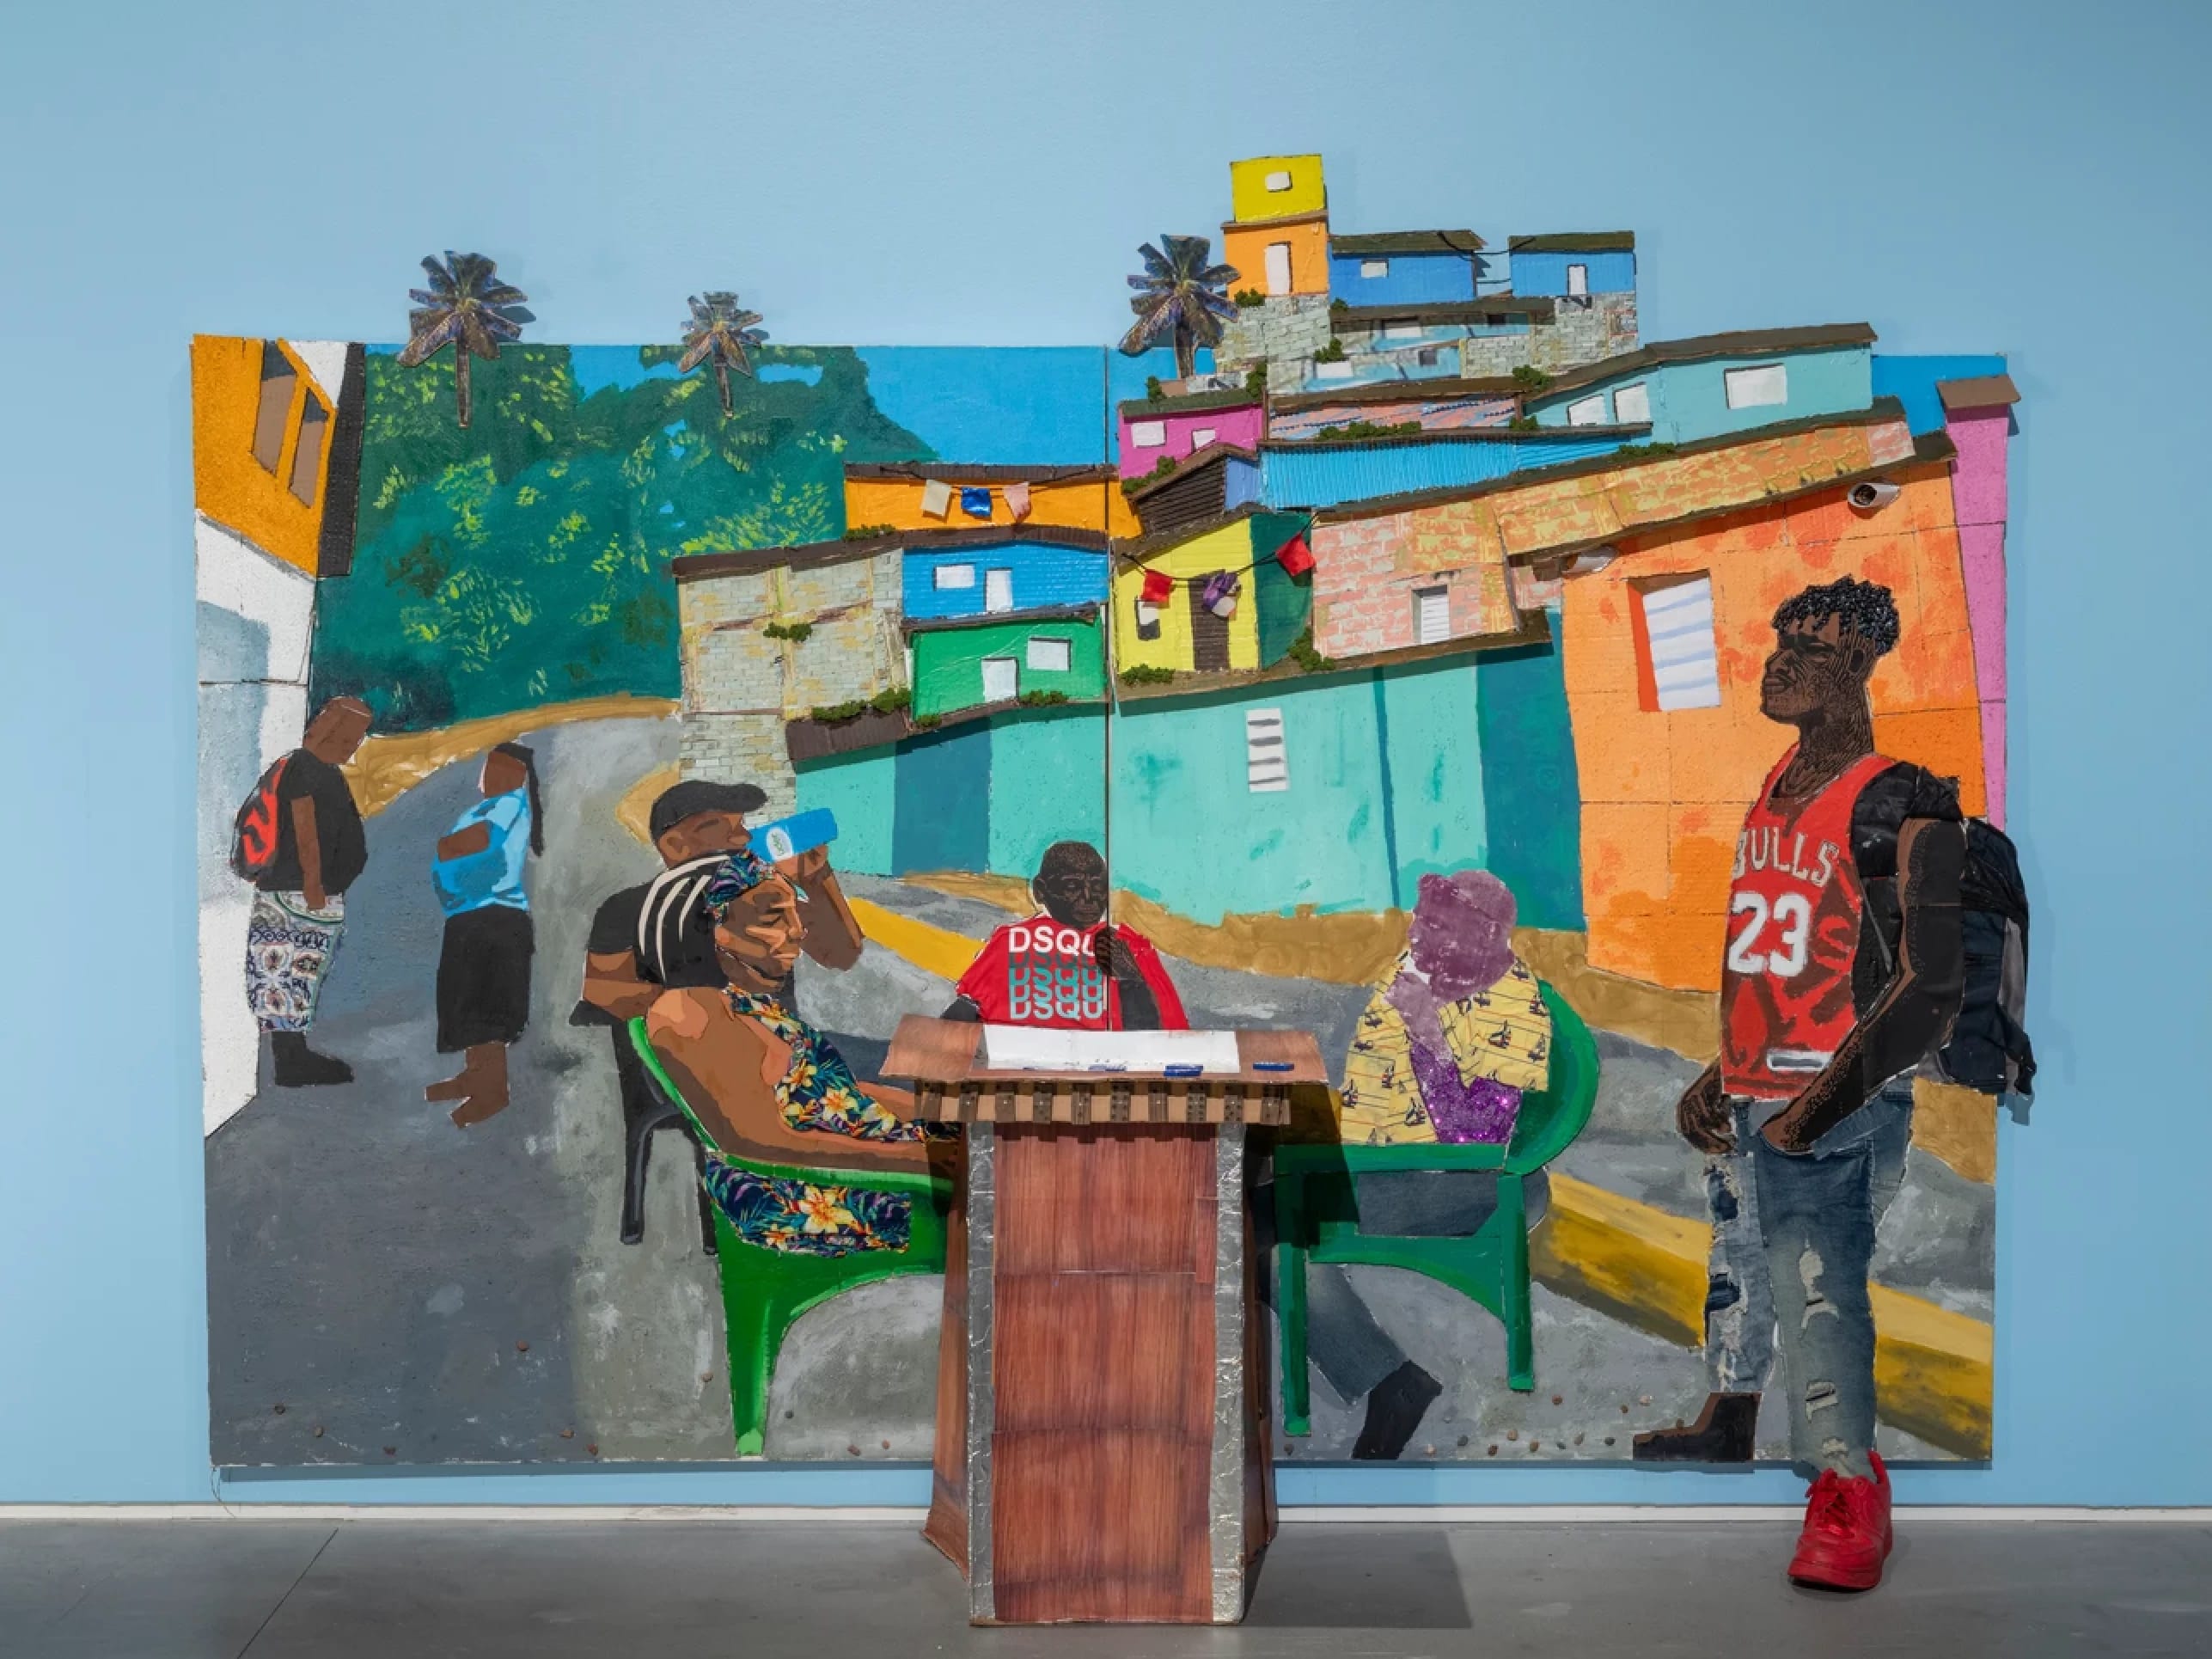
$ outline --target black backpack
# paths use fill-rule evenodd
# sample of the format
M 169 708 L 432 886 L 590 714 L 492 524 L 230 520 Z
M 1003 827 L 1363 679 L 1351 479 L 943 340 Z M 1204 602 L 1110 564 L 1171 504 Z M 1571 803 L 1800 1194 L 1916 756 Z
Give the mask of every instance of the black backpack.
M 2003 832 L 1980 817 L 1965 819 L 1967 852 L 1960 891 L 1965 967 L 1962 1001 L 1950 1038 L 1937 1053 L 1937 1063 L 1946 1080 L 1984 1093 L 2032 1094 L 2036 1067 L 2032 1044 L 2023 1025 L 2028 959 L 2029 907 L 2014 844 Z

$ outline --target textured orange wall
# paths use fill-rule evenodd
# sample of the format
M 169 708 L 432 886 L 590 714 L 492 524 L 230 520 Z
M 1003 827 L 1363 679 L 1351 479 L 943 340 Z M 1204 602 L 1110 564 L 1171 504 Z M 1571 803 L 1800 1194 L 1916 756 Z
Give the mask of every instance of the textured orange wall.
M 191 347 L 195 505 L 199 511 L 270 554 L 313 576 L 317 571 L 321 511 L 334 430 L 335 390 L 317 388 L 333 423 L 327 426 L 313 505 L 302 503 L 288 488 L 298 438 L 303 401 L 314 380 L 303 360 L 281 342 L 278 342 L 296 376 L 282 450 L 273 475 L 260 466 L 252 450 L 260 393 L 263 340 L 195 335 Z
M 1137 517 L 1113 476 L 1101 480 L 1031 486 L 1028 525 L 1080 529 L 1132 538 L 1140 534 Z M 982 528 L 987 522 L 964 513 L 956 502 L 943 517 L 927 517 L 920 511 L 924 481 L 917 479 L 847 479 L 844 484 L 846 529 L 886 525 L 901 531 Z M 1017 523 L 1005 505 L 1003 483 L 993 483 L 991 524 L 1005 526 Z M 956 493 L 960 487 L 957 480 L 947 480 Z
M 1758 679 L 1773 643 L 1772 611 L 1801 587 L 1848 574 L 1889 586 L 1900 609 L 1901 641 L 1879 664 L 1870 686 L 1877 744 L 1884 753 L 1958 779 L 1965 811 L 1983 811 L 1984 783 L 1966 605 L 1947 469 L 1934 465 L 1894 474 L 1904 487 L 1897 501 L 1869 516 L 1851 511 L 1840 488 L 1712 521 L 1690 531 L 1621 540 L 1621 557 L 1602 572 L 1565 582 L 1562 655 L 1583 797 L 1581 837 L 1591 965 L 1665 987 L 1718 989 L 1732 847 L 1745 810 L 1793 734 L 1758 713 Z M 1640 707 L 1628 585 L 1633 579 L 1690 571 L 1711 574 L 1723 704 L 1712 709 L 1647 712 Z
M 1267 293 L 1265 250 L 1268 243 L 1286 242 L 1290 248 L 1292 294 L 1324 294 L 1329 291 L 1328 220 L 1318 217 L 1295 223 L 1263 223 L 1250 225 L 1224 225 L 1222 260 L 1240 273 L 1229 287 L 1232 294 L 1248 290 Z

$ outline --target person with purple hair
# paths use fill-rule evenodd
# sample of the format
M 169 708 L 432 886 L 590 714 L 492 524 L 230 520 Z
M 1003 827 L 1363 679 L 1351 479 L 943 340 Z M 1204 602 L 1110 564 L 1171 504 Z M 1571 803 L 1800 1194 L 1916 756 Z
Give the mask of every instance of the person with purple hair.
M 1516 903 L 1506 884 L 1484 871 L 1422 877 L 1404 952 L 1378 983 L 1357 1025 L 1345 1066 L 1338 1133 L 1347 1145 L 1501 1144 L 1512 1137 L 1524 1090 L 1543 1088 L 1548 1080 L 1552 1026 L 1537 980 L 1512 949 Z M 1335 1393 L 1350 1402 L 1366 1398 L 1366 1417 L 1352 1455 L 1360 1460 L 1398 1458 L 1442 1387 L 1381 1330 L 1341 1267 L 1316 1266 L 1309 1271 L 1309 1352 Z M 1477 1229 L 1497 1205 L 1495 1172 L 1417 1170 L 1362 1175 L 1356 1189 L 1362 1231 L 1389 1236 L 1462 1236 Z

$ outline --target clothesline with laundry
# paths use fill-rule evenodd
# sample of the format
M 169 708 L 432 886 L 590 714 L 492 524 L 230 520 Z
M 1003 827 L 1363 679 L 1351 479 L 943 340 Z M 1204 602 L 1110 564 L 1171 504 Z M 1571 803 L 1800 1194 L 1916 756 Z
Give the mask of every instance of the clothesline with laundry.
M 1225 620 L 1233 615 L 1242 585 L 1241 579 L 1266 563 L 1278 564 L 1292 579 L 1311 572 L 1316 562 L 1305 537 L 1312 523 L 1309 519 L 1269 554 L 1244 565 L 1210 573 L 1201 592 L 1200 602 L 1217 617 Z M 1133 560 L 1144 572 L 1143 585 L 1134 609 L 1140 632 L 1158 626 L 1160 607 L 1172 597 L 1176 579 L 1166 571 L 1139 560 Z

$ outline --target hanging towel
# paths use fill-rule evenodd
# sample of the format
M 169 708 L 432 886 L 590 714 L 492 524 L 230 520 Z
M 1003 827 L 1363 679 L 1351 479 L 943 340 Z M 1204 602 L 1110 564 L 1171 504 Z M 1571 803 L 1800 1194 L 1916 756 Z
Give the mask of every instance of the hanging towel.
M 938 517 L 946 517 L 951 503 L 952 492 L 949 485 L 938 479 L 926 481 L 921 501 L 921 509 L 925 515 Z
M 1017 481 L 1006 486 L 1003 492 L 1004 500 L 1011 517 L 1017 521 L 1025 519 L 1030 512 L 1030 487 L 1026 481 Z
M 1236 609 L 1239 582 L 1237 576 L 1232 572 L 1223 572 L 1216 573 L 1207 581 L 1201 594 L 1202 603 L 1217 617 L 1225 620 L 1232 616 Z
M 1305 574 L 1314 568 L 1316 560 L 1302 534 L 1295 535 L 1276 551 L 1276 560 L 1286 574 L 1295 578 Z
M 986 487 L 963 487 L 960 492 L 960 505 L 963 512 L 971 517 L 987 520 L 993 516 L 992 492 Z
M 1173 579 L 1165 571 L 1156 568 L 1147 568 L 1143 578 L 1142 598 L 1145 603 L 1156 608 L 1166 603 L 1173 593 Z

